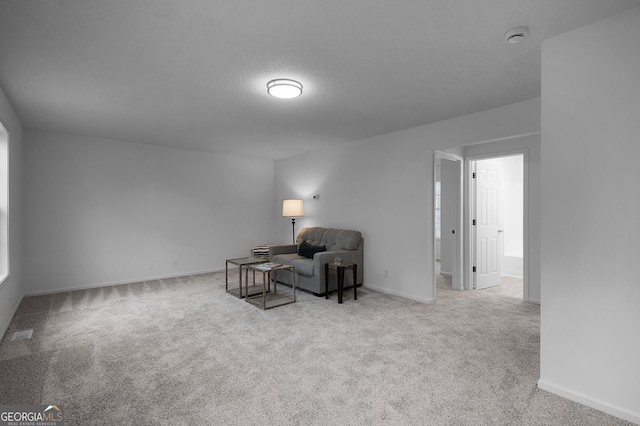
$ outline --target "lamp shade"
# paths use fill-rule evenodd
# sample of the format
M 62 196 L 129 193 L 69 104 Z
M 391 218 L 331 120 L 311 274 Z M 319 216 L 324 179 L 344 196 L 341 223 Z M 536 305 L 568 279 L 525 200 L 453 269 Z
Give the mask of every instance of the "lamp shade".
M 283 204 L 282 217 L 303 217 L 304 215 L 303 204 L 303 200 L 299 199 L 286 199 L 288 200 L 283 200 Z

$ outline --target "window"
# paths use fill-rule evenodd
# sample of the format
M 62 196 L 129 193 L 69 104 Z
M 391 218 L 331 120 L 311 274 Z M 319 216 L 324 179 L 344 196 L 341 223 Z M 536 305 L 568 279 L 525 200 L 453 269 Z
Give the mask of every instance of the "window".
M 0 122 L 0 287 L 9 274 L 8 251 L 9 246 L 8 229 L 9 200 L 8 187 L 8 174 L 9 170 L 8 157 L 9 135 L 4 126 Z

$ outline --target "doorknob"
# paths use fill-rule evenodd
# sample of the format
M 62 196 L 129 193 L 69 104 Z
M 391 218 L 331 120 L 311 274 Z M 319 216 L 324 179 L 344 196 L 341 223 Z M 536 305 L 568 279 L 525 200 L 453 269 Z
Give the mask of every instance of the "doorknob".
M 505 231 L 501 230 L 498 230 L 498 233 L 502 233 Z

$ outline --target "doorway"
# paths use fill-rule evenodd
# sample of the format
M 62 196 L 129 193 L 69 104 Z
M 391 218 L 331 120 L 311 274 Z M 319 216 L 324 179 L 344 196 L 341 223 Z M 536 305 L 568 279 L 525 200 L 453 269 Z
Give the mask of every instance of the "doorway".
M 434 240 L 435 265 L 434 272 L 434 296 L 438 288 L 445 289 L 464 290 L 463 275 L 463 215 L 462 211 L 463 205 L 463 167 L 464 161 L 462 156 L 444 152 L 435 152 L 434 159 Z
M 503 227 L 498 228 L 501 245 L 496 248 L 501 264 L 493 268 L 500 271 L 500 285 L 490 286 L 481 292 L 501 294 L 527 302 L 538 303 L 536 288 L 532 300 L 529 287 L 530 222 L 530 196 L 535 201 L 539 199 L 538 194 L 529 190 L 530 155 L 528 146 L 514 149 L 497 150 L 487 154 L 434 152 L 434 263 L 433 290 L 434 298 L 437 299 L 437 289 L 468 290 L 476 290 L 476 244 L 474 227 L 476 194 L 473 173 L 478 161 L 505 158 L 518 163 L 517 172 L 510 171 L 508 175 L 518 177 L 510 180 L 505 192 L 509 201 L 518 200 L 520 215 L 508 214 L 502 218 L 509 226 L 508 239 Z M 447 179 L 452 182 L 454 206 L 450 208 L 451 213 L 446 213 Z M 443 257 L 451 253 L 451 271 L 447 270 L 446 260 L 443 267 Z M 445 217 L 454 217 L 454 227 L 442 222 Z M 452 246 L 443 245 L 443 239 L 453 237 Z M 515 246 L 512 239 L 514 235 L 521 236 Z M 511 283 L 501 284 L 504 281 L 515 280 L 516 287 Z M 533 173 L 537 176 L 537 170 L 534 166 Z M 452 169 L 451 173 L 446 172 L 448 167 Z M 534 247 L 538 246 L 534 236 Z M 533 222 L 534 229 L 538 222 Z
M 471 250 L 473 289 L 511 297 L 524 298 L 525 236 L 524 228 L 525 218 L 525 192 L 524 153 L 488 158 L 469 160 L 471 176 L 470 191 L 470 204 L 472 212 L 471 225 Z

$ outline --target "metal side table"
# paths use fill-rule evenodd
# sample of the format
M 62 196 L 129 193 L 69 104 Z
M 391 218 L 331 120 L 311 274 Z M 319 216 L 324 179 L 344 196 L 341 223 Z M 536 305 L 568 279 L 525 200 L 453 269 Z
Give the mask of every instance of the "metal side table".
M 246 301 L 264 310 L 296 302 L 295 268 L 293 266 L 283 265 L 269 269 L 260 269 L 260 265 L 250 265 L 249 268 L 253 274 L 253 287 L 257 288 L 261 288 L 261 294 L 246 297 Z M 292 295 L 288 295 L 283 293 L 278 293 L 277 288 L 277 275 L 279 271 L 284 271 L 286 270 L 293 274 L 293 278 Z M 262 273 L 262 285 L 256 285 L 256 272 Z M 270 283 L 273 278 L 273 292 L 270 291 Z M 249 288 L 248 281 L 245 279 L 245 285 L 247 289 Z
M 225 276 L 225 286 L 226 292 L 239 298 L 243 298 L 247 295 L 254 295 L 259 293 L 263 290 L 259 287 L 252 286 L 250 287 L 245 287 L 245 292 L 243 295 L 243 288 L 242 271 L 244 266 L 245 274 L 245 283 L 247 282 L 248 274 L 248 266 L 267 262 L 269 259 L 262 257 L 244 257 L 246 258 L 226 259 Z M 237 265 L 239 269 L 239 284 L 237 288 L 229 288 L 228 276 L 229 264 Z
M 342 303 L 343 299 L 343 295 L 344 279 L 345 270 L 349 269 L 353 271 L 353 276 L 354 300 L 357 300 L 357 264 L 345 262 L 337 263 L 331 262 L 325 264 L 325 287 L 326 299 L 330 298 L 329 297 L 328 285 L 329 283 L 329 270 L 334 268 L 337 272 L 338 290 L 338 303 Z

